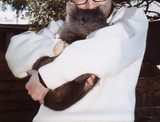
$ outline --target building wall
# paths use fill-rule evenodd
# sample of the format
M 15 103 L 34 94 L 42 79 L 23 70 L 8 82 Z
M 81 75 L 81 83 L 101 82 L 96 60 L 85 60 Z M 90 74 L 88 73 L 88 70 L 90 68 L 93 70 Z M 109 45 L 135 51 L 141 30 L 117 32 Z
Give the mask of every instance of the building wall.
M 5 60 L 5 53 L 9 43 L 10 39 L 13 35 L 21 33 L 27 30 L 28 28 L 28 26 L 10 25 L 0 25 L 0 122 L 31 122 L 33 118 L 37 112 L 39 107 L 39 103 L 32 100 L 25 89 L 25 85 L 28 80 L 28 78 L 23 79 L 19 79 L 15 78 L 9 69 L 7 64 Z
M 147 41 L 146 51 L 144 59 L 144 63 L 148 63 L 152 65 L 156 65 L 160 64 L 160 21 L 155 21 L 157 22 L 152 22 L 149 24 L 149 28 L 148 32 Z

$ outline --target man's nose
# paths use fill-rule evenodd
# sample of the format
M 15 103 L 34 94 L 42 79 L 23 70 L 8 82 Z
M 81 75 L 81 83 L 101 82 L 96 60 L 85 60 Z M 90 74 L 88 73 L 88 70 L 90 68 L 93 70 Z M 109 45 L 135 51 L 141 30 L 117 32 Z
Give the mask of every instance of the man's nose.
M 88 0 L 87 4 L 86 2 L 87 6 L 87 9 L 95 9 L 97 6 L 96 2 L 95 2 L 92 0 Z

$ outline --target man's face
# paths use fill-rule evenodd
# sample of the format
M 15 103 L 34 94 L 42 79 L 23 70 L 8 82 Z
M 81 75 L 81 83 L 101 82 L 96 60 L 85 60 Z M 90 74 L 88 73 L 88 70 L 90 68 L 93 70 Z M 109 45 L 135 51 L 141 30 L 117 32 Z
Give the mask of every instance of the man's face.
M 86 9 L 94 9 L 103 5 L 107 6 L 105 7 L 106 9 L 106 16 L 108 16 L 111 10 L 111 6 L 112 4 L 111 0 L 72 0 L 76 3 L 82 3 L 80 2 L 84 1 L 84 4 L 80 4 L 76 5 L 79 7 L 77 8 Z

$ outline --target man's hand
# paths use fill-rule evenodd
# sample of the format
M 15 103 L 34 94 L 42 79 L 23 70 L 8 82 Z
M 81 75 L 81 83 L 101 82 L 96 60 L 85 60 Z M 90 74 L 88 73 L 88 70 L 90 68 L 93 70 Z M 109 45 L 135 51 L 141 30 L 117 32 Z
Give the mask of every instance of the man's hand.
M 28 71 L 28 74 L 32 75 L 31 76 L 31 77 L 26 85 L 27 86 L 25 86 L 28 91 L 28 93 L 32 98 L 33 100 L 38 101 L 42 104 L 44 104 L 44 98 L 47 93 L 49 90 L 49 89 L 43 86 L 40 82 L 38 76 L 38 71 L 34 70 L 30 70 L 32 71 Z
M 92 74 L 79 76 L 79 77 L 72 81 L 67 82 L 56 88 L 52 90 L 50 90 L 42 85 L 39 79 L 37 70 L 32 70 L 28 72 L 31 76 L 31 77 L 26 85 L 26 89 L 28 90 L 28 94 L 32 97 L 33 100 L 38 101 L 51 109 L 59 111 L 63 110 L 71 106 L 81 99 L 94 87 L 98 80 L 98 78 L 94 75 Z

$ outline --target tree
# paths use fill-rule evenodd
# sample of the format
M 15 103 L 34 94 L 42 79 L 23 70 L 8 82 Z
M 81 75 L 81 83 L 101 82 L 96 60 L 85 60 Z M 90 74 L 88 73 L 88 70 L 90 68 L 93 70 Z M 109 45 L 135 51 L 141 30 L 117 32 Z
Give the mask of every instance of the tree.
M 66 14 L 66 3 L 70 0 L 44 0 L 40 2 L 39 0 L 30 0 L 28 6 L 29 11 L 27 13 L 28 16 L 30 17 L 31 21 L 30 20 L 31 28 L 29 29 L 37 31 L 46 26 L 47 26 L 50 21 L 53 20 L 63 19 L 64 21 Z

